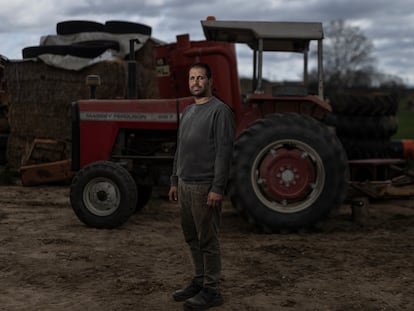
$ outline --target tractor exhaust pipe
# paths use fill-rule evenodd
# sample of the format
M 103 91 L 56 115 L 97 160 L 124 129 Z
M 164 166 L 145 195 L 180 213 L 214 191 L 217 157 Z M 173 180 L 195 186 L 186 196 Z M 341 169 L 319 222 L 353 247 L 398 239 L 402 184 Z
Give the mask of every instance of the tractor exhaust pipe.
M 137 39 L 131 39 L 129 42 L 129 50 L 128 73 L 128 89 L 127 93 L 128 99 L 136 99 L 137 97 L 136 72 L 137 74 L 137 64 L 135 58 L 135 43 L 139 43 L 141 42 Z
M 86 84 L 90 89 L 90 99 L 96 99 L 96 91 L 97 87 L 101 84 L 100 76 L 98 75 L 88 75 L 86 78 Z

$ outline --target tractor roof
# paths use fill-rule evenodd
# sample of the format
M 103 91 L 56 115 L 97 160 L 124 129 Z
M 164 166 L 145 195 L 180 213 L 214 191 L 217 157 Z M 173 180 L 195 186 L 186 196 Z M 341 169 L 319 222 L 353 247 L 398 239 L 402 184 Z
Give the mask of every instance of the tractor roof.
M 258 49 L 259 39 L 263 39 L 263 51 L 279 51 L 302 52 L 308 49 L 310 40 L 316 40 L 323 39 L 323 32 L 322 23 L 318 22 L 285 22 L 245 21 L 229 21 L 203 20 L 201 23 L 207 40 L 220 41 L 238 43 L 244 43 L 254 50 Z

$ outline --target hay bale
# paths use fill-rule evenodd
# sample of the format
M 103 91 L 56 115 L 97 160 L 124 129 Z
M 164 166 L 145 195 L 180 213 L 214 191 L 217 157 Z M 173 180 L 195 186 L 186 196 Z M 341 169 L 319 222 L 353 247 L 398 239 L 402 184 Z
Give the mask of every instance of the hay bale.
M 26 145 L 30 144 L 34 139 L 35 137 L 27 135 L 23 136 L 16 134 L 12 134 L 14 135 L 9 135 L 8 142 L 7 155 L 9 167 L 16 169 L 20 169 L 22 160 L 26 153 Z
M 154 99 L 159 98 L 158 80 L 155 68 L 156 67 L 153 52 L 154 47 L 159 44 L 153 40 L 148 40 L 144 46 L 135 53 L 135 58 L 137 61 L 137 94 L 138 98 L 149 98 Z
M 69 160 L 71 149 L 71 103 L 76 100 L 89 98 L 90 94 L 89 87 L 85 85 L 85 80 L 88 75 L 100 75 L 102 84 L 96 89 L 96 98 L 106 99 L 127 98 L 128 72 L 126 60 L 108 61 L 101 62 L 80 71 L 67 70 L 50 66 L 40 61 L 8 61 L 4 69 L 8 84 L 8 120 L 10 131 L 7 153 L 8 164 L 13 168 L 19 169 L 24 155 L 25 146 L 32 143 L 35 138 L 62 140 L 68 144 L 67 156 Z M 137 98 L 158 98 L 158 86 L 153 57 L 153 47 L 159 43 L 153 40 L 148 40 L 144 46 L 136 52 L 135 57 L 137 61 Z
M 7 78 L 10 97 L 8 117 L 10 128 L 10 135 L 8 144 L 7 157 L 9 165 L 16 169 L 20 168 L 25 146 L 32 143 L 35 138 L 52 139 L 67 142 L 70 147 L 71 141 L 71 103 L 76 100 L 89 98 L 90 90 L 85 84 L 86 76 L 93 74 L 101 76 L 101 84 L 96 91 L 96 97 L 106 99 L 125 98 L 127 93 L 127 64 L 125 60 L 99 62 L 80 71 L 70 71 L 49 66 L 39 61 L 16 61 L 7 63 L 5 67 L 5 74 Z M 137 63 L 137 92 L 139 98 L 156 98 L 158 94 L 156 76 L 153 63 L 152 50 L 154 43 L 150 40 L 136 55 Z M 70 149 L 69 147 L 67 158 L 70 158 Z
M 111 62 L 102 62 L 78 72 L 54 68 L 40 62 L 11 62 L 6 67 L 6 72 L 10 96 L 9 111 L 8 115 L 10 128 L 10 134 L 7 153 L 8 157 L 8 163 L 15 168 L 20 168 L 23 147 L 35 138 L 47 138 L 71 142 L 71 103 L 76 100 L 89 97 L 89 90 L 85 83 L 86 76 L 90 74 L 97 74 L 101 76 L 102 84 L 96 95 L 101 98 L 115 98 L 124 97 L 125 91 L 125 68 L 124 63 L 119 61 Z

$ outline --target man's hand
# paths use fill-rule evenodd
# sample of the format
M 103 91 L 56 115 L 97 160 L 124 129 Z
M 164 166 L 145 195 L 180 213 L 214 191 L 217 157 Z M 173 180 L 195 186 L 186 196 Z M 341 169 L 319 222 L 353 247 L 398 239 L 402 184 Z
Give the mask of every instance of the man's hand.
M 208 194 L 207 201 L 207 205 L 210 207 L 215 207 L 219 206 L 223 198 L 224 197 L 220 194 L 213 192 L 209 192 Z
M 170 201 L 175 202 L 178 200 L 178 188 L 175 186 L 171 186 L 168 194 L 169 198 Z

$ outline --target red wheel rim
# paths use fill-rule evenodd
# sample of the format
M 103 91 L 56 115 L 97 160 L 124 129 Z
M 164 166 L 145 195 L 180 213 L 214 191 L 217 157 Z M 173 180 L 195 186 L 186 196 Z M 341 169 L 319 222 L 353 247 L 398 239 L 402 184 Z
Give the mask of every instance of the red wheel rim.
M 264 158 L 259 167 L 260 179 L 260 187 L 265 195 L 276 200 L 291 200 L 300 199 L 307 196 L 312 191 L 315 180 L 315 169 L 310 158 L 306 152 L 297 149 L 289 150 L 283 148 L 276 151 L 278 152 L 269 152 Z

